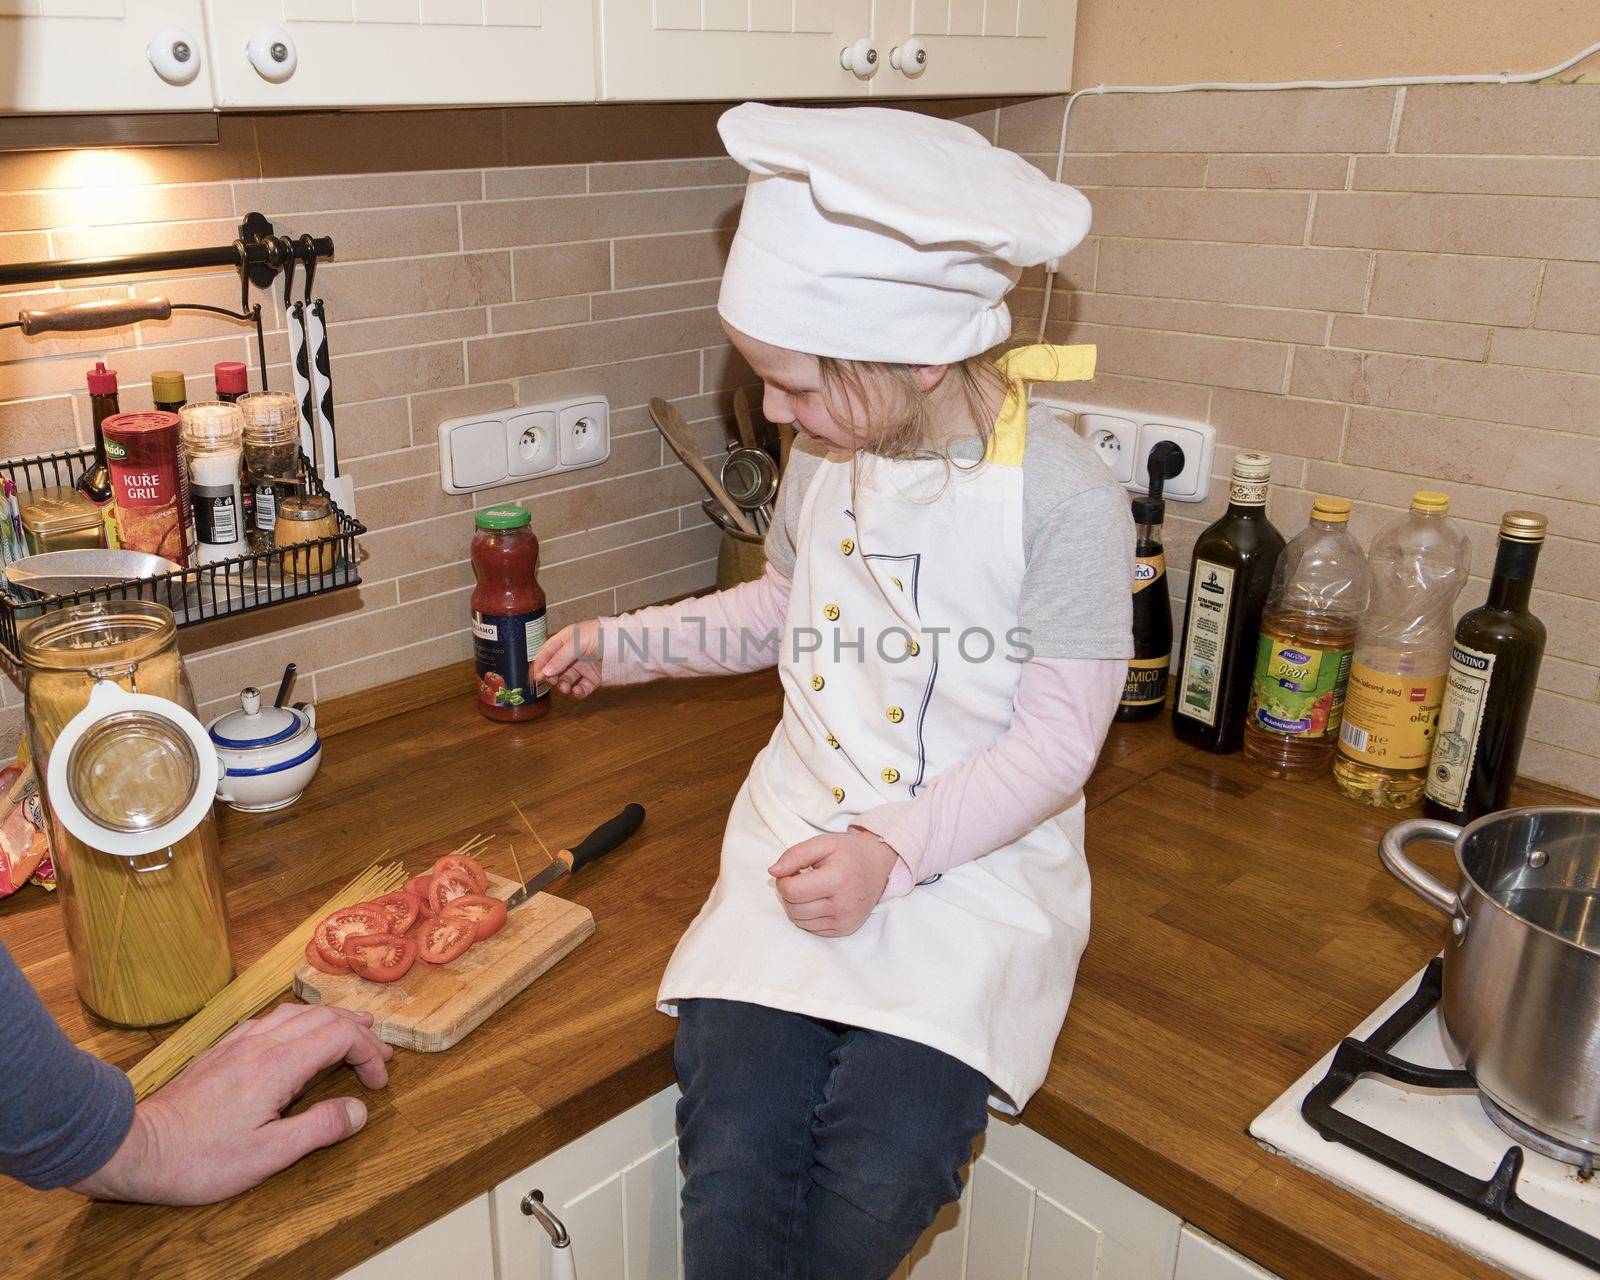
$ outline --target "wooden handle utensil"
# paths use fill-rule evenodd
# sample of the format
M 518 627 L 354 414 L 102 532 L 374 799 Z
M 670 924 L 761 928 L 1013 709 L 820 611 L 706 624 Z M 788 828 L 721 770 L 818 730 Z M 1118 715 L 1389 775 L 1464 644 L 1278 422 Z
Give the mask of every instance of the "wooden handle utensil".
M 725 510 L 732 521 L 744 532 L 754 535 L 756 531 L 746 514 L 735 504 L 699 453 L 691 430 L 675 407 L 656 396 L 649 403 L 651 417 L 660 432 L 685 466 L 693 472 L 714 500 Z

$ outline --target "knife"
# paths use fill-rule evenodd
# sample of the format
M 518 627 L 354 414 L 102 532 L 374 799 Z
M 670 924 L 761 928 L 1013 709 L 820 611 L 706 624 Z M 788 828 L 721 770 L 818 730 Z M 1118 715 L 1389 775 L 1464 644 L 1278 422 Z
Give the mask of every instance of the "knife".
M 549 864 L 532 877 L 506 900 L 507 910 L 514 909 L 570 872 L 577 870 L 620 845 L 638 830 L 645 818 L 645 809 L 637 803 L 629 803 L 622 811 L 596 828 L 574 848 L 558 850 Z

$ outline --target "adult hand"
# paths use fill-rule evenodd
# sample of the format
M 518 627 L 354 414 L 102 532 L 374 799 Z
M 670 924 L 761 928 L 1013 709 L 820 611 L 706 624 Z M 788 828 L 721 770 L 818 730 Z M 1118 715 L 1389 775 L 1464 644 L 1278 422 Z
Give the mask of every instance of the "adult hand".
M 353 1067 L 362 1086 L 381 1089 L 388 1079 L 385 1063 L 394 1052 L 371 1032 L 372 1014 L 328 1006 L 285 1003 L 259 1019 L 246 1021 L 190 1063 L 179 1076 L 138 1105 L 130 1132 L 107 1164 L 72 1188 L 93 1198 L 173 1205 L 209 1204 L 245 1191 L 312 1151 L 335 1143 L 358 1131 L 366 1121 L 366 1106 L 354 1096 L 321 1101 L 293 1116 L 281 1115 L 317 1073 L 343 1062 Z
M 536 684 L 541 681 L 576 699 L 584 698 L 601 686 L 603 663 L 601 625 L 597 618 L 561 629 L 546 641 L 532 663 L 531 682 Z
M 854 933 L 881 898 L 897 856 L 891 846 L 871 832 L 853 831 L 840 834 L 822 834 L 791 847 L 767 870 L 775 877 L 786 914 L 798 927 L 821 936 L 840 937 Z

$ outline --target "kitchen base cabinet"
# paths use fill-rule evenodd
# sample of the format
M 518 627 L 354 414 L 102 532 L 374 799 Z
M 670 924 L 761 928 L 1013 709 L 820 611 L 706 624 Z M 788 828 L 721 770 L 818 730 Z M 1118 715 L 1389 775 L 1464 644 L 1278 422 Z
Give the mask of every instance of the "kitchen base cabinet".
M 397 1277 L 427 1277 L 431 1280 L 496 1280 L 488 1194 L 478 1197 L 343 1274 L 338 1280 L 393 1280 Z
M 1216 1240 L 1186 1225 L 1181 1234 L 1174 1280 L 1278 1280 L 1275 1276 Z

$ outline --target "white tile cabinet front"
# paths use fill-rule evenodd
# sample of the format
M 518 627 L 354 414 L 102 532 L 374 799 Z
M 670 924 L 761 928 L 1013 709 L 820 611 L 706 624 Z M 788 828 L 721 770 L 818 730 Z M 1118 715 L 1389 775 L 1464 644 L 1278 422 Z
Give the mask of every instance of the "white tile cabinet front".
M 88 113 L 118 111 L 192 111 L 213 107 L 201 0 L 0 0 L 0 113 Z
M 269 0 L 265 3 L 205 0 L 211 39 L 211 69 L 218 105 L 225 108 L 425 106 L 592 101 L 596 96 L 593 0 Z
M 338 1280 L 397 1280 L 401 1278 L 426 1277 L 430 1280 L 496 1280 L 489 1194 L 481 1195 L 343 1274 Z
M 1271 1273 L 1215 1240 L 1186 1225 L 1180 1239 L 1174 1280 L 1278 1280 Z

